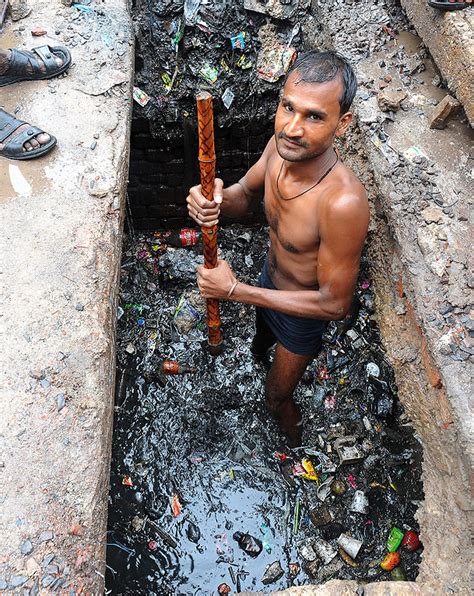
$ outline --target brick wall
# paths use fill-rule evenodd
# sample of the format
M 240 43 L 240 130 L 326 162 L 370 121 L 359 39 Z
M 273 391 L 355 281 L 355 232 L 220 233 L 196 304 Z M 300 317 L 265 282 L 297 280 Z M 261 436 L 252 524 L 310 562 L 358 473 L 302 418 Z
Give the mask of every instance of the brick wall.
M 189 188 L 193 185 L 199 183 L 199 176 L 197 156 L 197 132 L 193 123 L 188 121 L 170 124 L 166 131 L 166 137 L 158 138 L 152 137 L 148 120 L 134 117 L 132 125 L 131 150 L 128 195 L 134 228 L 146 230 L 165 228 L 174 228 L 190 224 L 187 214 L 185 201 Z M 216 167 L 216 175 L 222 178 L 226 186 L 237 182 L 259 158 L 273 132 L 273 121 L 253 121 L 243 125 L 215 129 L 215 139 L 217 160 Z M 244 223 L 263 221 L 261 208 L 257 213 L 249 216 Z

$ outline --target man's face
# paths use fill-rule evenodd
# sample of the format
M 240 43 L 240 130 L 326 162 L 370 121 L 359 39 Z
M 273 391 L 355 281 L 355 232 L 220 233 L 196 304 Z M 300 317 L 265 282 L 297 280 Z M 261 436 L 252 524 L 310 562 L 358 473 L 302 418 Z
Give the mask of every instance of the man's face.
M 345 132 L 352 118 L 351 112 L 341 115 L 339 100 L 342 96 L 343 88 L 342 80 L 338 77 L 334 80 L 322 83 L 309 83 L 303 82 L 297 83 L 299 76 L 297 71 L 290 75 L 285 85 L 275 118 L 275 135 L 278 153 L 284 159 L 291 162 L 296 162 L 308 160 L 323 154 L 332 144 L 335 136 L 340 136 Z

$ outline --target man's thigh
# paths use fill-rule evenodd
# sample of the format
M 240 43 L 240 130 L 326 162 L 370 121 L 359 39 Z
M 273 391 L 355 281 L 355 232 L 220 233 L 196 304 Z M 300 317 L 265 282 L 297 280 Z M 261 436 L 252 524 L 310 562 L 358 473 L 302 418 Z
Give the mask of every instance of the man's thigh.
M 271 390 L 272 395 L 267 395 L 270 399 L 274 396 L 291 396 L 309 363 L 313 360 L 315 356 L 299 355 L 289 351 L 282 344 L 278 343 L 276 345 L 274 358 L 269 372 L 267 378 L 267 389 Z

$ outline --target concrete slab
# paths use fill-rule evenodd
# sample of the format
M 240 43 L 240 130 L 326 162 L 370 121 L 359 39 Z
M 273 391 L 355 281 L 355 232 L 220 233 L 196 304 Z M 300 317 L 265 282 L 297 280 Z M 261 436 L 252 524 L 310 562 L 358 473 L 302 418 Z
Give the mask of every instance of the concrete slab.
M 0 205 L 3 228 L 1 244 L 4 301 L 2 309 L 3 348 L 0 435 L 1 453 L 0 586 L 12 590 L 37 585 L 45 593 L 55 589 L 98 594 L 103 591 L 104 556 L 115 365 L 114 334 L 125 190 L 126 186 L 133 63 L 133 40 L 127 0 L 90 3 L 91 13 L 46 0 L 34 0 L 30 16 L 16 23 L 8 22 L 0 40 L 3 47 L 32 47 L 44 44 L 69 46 L 74 63 L 67 77 L 48 81 L 22 83 L 0 89 L 0 106 L 55 135 L 59 144 L 49 156 L 30 162 L 15 162 L 0 158 Z M 34 39 L 30 32 L 34 26 L 44 26 L 48 35 Z
M 461 11 L 444 12 L 430 7 L 426 0 L 401 0 L 402 5 L 421 38 L 430 51 L 436 64 L 447 82 L 450 90 L 454 93 L 463 106 L 470 121 L 474 126 L 474 8 L 470 7 Z

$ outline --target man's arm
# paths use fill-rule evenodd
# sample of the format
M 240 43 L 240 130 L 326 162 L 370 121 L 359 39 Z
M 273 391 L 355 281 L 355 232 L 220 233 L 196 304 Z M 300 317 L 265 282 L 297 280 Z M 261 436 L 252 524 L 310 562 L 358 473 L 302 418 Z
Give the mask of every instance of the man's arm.
M 210 227 L 217 223 L 220 213 L 230 217 L 237 218 L 245 215 L 256 201 L 261 198 L 264 189 L 265 175 L 269 156 L 275 148 L 275 141 L 272 137 L 258 161 L 251 167 L 243 178 L 237 183 L 224 189 L 222 179 L 215 179 L 214 200 L 209 202 L 203 197 L 200 185 L 191 188 L 187 199 L 189 215 L 200 225 Z
M 326 320 L 338 320 L 344 318 L 350 307 L 358 272 L 362 248 L 367 232 L 369 216 L 368 204 L 365 197 L 340 197 L 327 207 L 327 212 L 323 217 L 324 222 L 322 226 L 317 271 L 319 290 L 288 291 L 260 288 L 238 282 L 229 299 L 268 308 L 291 315 Z M 237 279 L 225 261 L 219 261 L 217 269 L 198 268 L 198 282 L 201 292 L 205 298 L 225 299 Z

